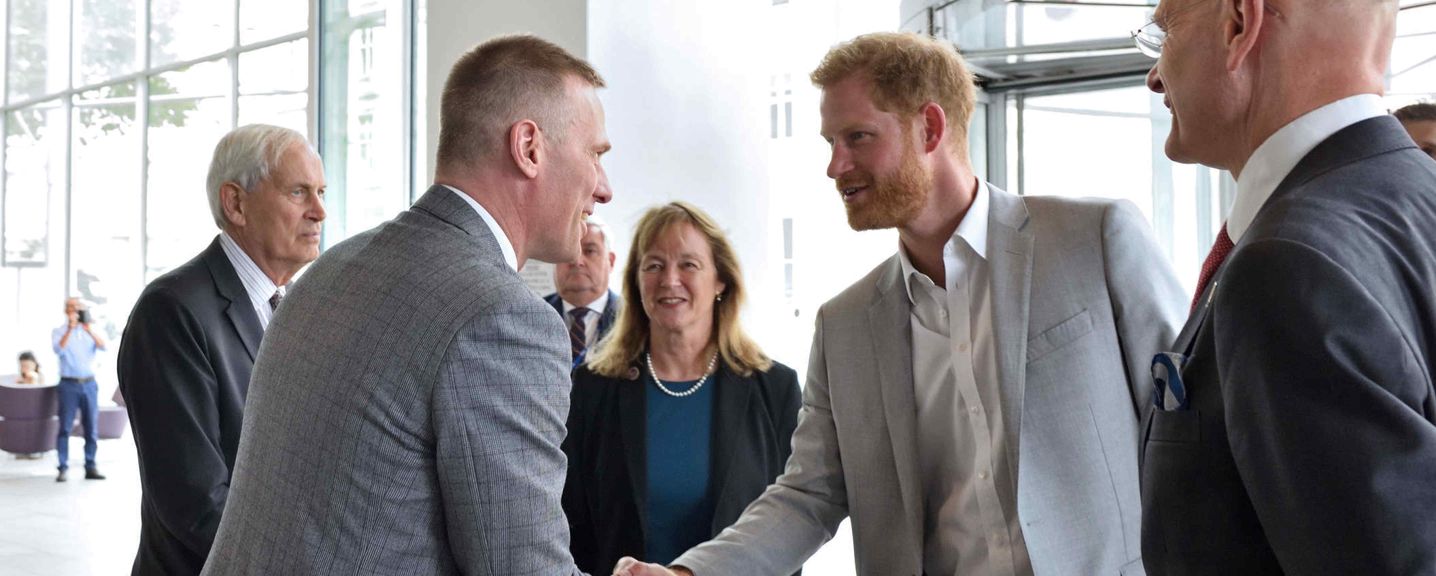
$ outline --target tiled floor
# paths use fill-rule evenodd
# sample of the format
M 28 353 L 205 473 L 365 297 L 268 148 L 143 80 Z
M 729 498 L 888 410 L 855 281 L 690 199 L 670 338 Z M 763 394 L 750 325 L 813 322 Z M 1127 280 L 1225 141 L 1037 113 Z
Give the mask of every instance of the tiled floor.
M 138 543 L 140 486 L 134 444 L 128 433 L 121 439 L 100 441 L 96 464 L 108 478 L 102 481 L 83 481 L 83 440 L 72 439 L 70 480 L 63 484 L 54 482 L 56 452 L 47 452 L 41 460 L 21 460 L 0 451 L 0 576 L 128 576 Z M 805 564 L 809 574 L 854 574 L 850 532 L 846 521 L 835 537 Z
M 140 488 L 133 440 L 127 435 L 119 439 L 101 440 L 97 454 L 97 467 L 109 478 L 101 481 L 83 480 L 83 439 L 72 438 L 70 480 L 64 484 L 54 482 L 56 459 L 55 451 L 48 452 L 39 460 L 20 460 L 11 454 L 0 452 L 0 576 L 120 576 L 129 574 L 139 537 L 139 508 Z

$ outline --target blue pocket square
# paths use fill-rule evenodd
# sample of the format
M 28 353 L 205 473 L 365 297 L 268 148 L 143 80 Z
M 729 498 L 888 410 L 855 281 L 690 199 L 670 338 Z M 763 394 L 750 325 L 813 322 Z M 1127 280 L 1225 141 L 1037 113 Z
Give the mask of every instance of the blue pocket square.
M 1153 402 L 1157 409 L 1167 411 L 1184 410 L 1188 409 L 1188 401 L 1187 390 L 1182 380 L 1181 371 L 1187 359 L 1186 355 L 1170 352 L 1163 352 L 1155 355 L 1152 362 L 1152 374 L 1154 382 L 1154 389 Z

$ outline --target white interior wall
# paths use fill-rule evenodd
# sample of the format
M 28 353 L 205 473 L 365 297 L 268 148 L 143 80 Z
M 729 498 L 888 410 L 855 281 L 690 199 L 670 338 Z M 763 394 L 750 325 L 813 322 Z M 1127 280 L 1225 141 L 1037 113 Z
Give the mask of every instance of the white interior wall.
M 427 0 L 426 30 L 424 35 L 426 48 L 425 66 L 426 164 L 431 170 L 434 165 L 439 131 L 439 102 L 443 86 L 453 62 L 463 53 L 475 45 L 495 36 L 510 33 L 531 33 L 553 42 L 580 57 L 587 56 L 588 4 L 585 0 L 527 0 L 523 2 L 474 2 L 470 0 Z M 525 276 L 537 292 L 549 292 L 552 286 L 551 267 L 542 263 L 534 262 L 525 266 Z M 431 172 L 418 180 L 426 185 L 433 180 Z
M 749 41 L 755 18 L 767 2 L 670 2 L 662 0 L 591 0 L 589 7 L 589 59 L 605 77 L 609 87 L 601 94 L 607 113 L 607 129 L 614 148 L 604 161 L 614 190 L 614 201 L 599 210 L 612 226 L 619 256 L 615 280 L 621 275 L 634 226 L 645 208 L 679 198 L 697 205 L 724 227 L 740 258 L 750 295 L 781 293 L 780 270 L 772 271 L 769 215 L 767 135 L 768 83 L 766 71 L 752 68 L 759 44 Z M 773 317 L 777 298 L 750 297 L 744 323 L 762 342 L 764 320 Z

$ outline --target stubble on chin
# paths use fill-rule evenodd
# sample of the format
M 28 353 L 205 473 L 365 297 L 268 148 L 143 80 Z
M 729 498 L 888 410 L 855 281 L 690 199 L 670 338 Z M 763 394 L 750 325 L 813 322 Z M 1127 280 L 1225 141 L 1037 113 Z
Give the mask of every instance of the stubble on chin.
M 901 227 L 915 218 L 926 202 L 931 180 L 916 159 L 916 155 L 910 150 L 905 153 L 898 171 L 892 175 L 875 179 L 866 202 L 845 205 L 849 226 L 856 231 L 861 231 Z

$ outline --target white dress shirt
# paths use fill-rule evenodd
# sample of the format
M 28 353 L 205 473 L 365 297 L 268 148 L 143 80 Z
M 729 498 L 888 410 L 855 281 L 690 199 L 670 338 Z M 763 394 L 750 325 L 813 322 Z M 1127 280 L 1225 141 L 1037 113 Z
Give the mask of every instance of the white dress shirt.
M 608 291 L 606 290 L 596 299 L 585 306 L 588 310 L 584 319 L 585 325 L 585 348 L 592 347 L 598 339 L 598 331 L 597 327 L 599 320 L 605 311 L 608 298 Z M 570 317 L 570 312 L 577 307 L 560 298 L 566 322 Z
M 1228 233 L 1233 243 L 1237 243 L 1253 222 L 1261 207 L 1301 159 L 1322 142 L 1337 132 L 1355 123 L 1387 114 L 1379 97 L 1372 94 L 1361 94 L 1339 100 L 1316 109 L 1292 121 L 1274 133 L 1256 149 L 1246 163 L 1237 181 L 1237 194 L 1226 224 Z
M 973 203 L 942 252 L 946 277 L 942 288 L 913 267 L 903 247 L 899 253 L 912 310 L 910 320 L 914 385 L 916 395 L 918 454 L 924 498 L 924 572 L 931 574 L 968 574 L 1030 576 L 1032 571 L 1016 510 L 1016 482 L 1007 453 L 998 385 L 991 307 L 990 267 L 986 258 L 990 194 L 980 181 Z
M 259 320 L 262 329 L 266 330 L 273 316 L 273 310 L 268 302 L 277 291 L 282 298 L 285 294 L 285 287 L 277 286 L 240 247 L 234 239 L 225 232 L 221 232 L 220 236 L 222 248 L 236 272 L 244 287 Z
M 498 242 L 505 260 L 509 267 L 517 271 L 518 267 L 515 250 L 509 238 L 490 213 L 480 204 L 468 195 L 458 189 L 447 185 L 443 186 L 450 190 L 472 207 L 484 221 Z

